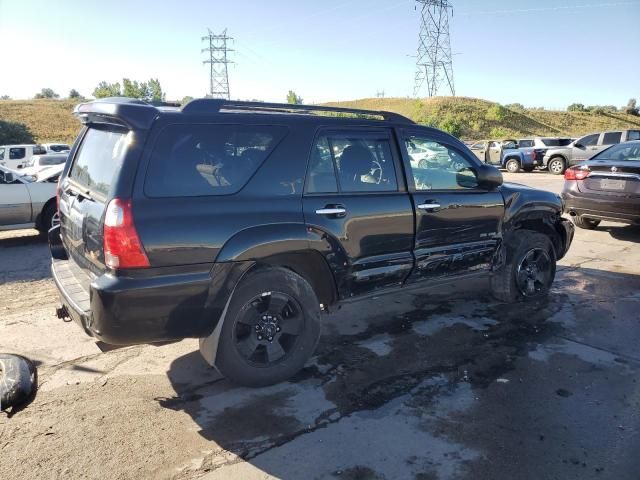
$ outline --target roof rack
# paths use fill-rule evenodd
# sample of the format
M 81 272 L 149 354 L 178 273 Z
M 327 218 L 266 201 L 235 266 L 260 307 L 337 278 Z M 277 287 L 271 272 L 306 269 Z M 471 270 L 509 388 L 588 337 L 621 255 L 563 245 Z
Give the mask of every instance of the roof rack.
M 393 112 L 368 110 L 338 107 L 323 106 L 258 102 L 244 101 L 233 101 L 221 99 L 203 98 L 199 99 L 194 99 L 182 107 L 182 111 L 186 113 L 215 113 L 224 110 L 238 110 L 262 112 L 290 112 L 311 114 L 313 112 L 329 112 L 382 117 L 386 121 L 414 124 L 412 120 L 402 115 Z

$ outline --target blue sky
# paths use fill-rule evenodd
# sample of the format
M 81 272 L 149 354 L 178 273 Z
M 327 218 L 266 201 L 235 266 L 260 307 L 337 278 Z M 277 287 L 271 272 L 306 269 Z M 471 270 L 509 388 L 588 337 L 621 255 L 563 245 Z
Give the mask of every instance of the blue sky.
M 413 0 L 277 0 L 261 1 L 183 0 L 179 2 L 141 1 L 0 0 L 0 95 L 27 99 L 46 86 L 65 96 L 72 87 L 88 97 L 99 80 L 118 81 L 124 76 L 142 81 L 157 76 L 170 99 L 204 95 L 208 87 L 208 68 L 202 64 L 201 38 L 210 27 L 215 33 L 226 29 L 235 38 L 230 71 L 231 94 L 233 98 L 284 101 L 288 89 L 294 89 L 307 103 L 370 97 L 383 89 L 387 96 L 412 96 L 419 21 Z M 637 57 L 640 40 L 640 1 L 597 0 L 452 0 L 451 38 L 457 94 L 507 103 L 519 102 L 532 107 L 563 108 L 572 103 L 624 105 L 630 96 L 640 97 L 640 64 Z

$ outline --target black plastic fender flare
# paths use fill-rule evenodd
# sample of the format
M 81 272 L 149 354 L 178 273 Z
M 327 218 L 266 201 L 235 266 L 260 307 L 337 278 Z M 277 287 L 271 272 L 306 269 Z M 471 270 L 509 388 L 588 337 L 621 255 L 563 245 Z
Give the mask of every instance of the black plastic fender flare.
M 0 410 L 5 410 L 11 407 L 16 407 L 27 401 L 36 392 L 36 368 L 33 362 L 26 358 L 18 355 L 0 353 Z

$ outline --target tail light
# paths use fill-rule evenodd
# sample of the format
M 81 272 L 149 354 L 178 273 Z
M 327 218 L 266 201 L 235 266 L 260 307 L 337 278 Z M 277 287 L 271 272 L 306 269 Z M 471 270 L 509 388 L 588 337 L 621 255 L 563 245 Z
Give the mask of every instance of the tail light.
M 588 166 L 575 166 L 567 169 L 564 175 L 565 180 L 582 180 L 588 177 L 591 172 Z
M 134 225 L 131 200 L 121 200 L 116 198 L 110 201 L 106 210 L 104 224 L 104 249 L 105 265 L 111 268 L 142 268 L 149 267 L 150 264 Z

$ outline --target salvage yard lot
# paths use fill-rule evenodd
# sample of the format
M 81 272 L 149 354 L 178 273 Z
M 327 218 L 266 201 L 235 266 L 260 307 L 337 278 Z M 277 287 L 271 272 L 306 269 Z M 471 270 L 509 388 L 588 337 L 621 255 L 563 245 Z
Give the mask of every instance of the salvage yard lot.
M 444 287 L 432 292 L 415 291 L 342 308 L 325 319 L 324 334 L 313 360 L 292 381 L 262 389 L 239 388 L 220 378 L 200 357 L 196 339 L 158 346 L 134 346 L 104 352 L 75 325 L 55 318 L 57 295 L 49 274 L 48 247 L 34 232 L 0 232 L 0 352 L 19 353 L 38 362 L 39 392 L 31 404 L 12 415 L 0 414 L 0 478 L 258 478 L 389 479 L 598 478 L 637 479 L 640 468 L 640 349 L 640 228 L 604 223 L 595 231 L 578 230 L 569 254 L 561 262 L 550 298 L 543 302 L 507 306 L 491 301 L 483 284 Z M 562 179 L 547 173 L 507 174 L 505 179 L 560 192 Z

